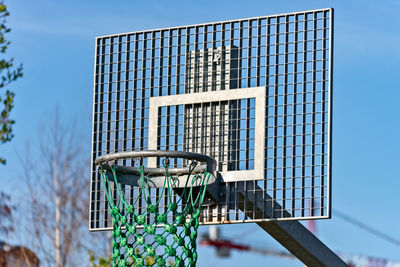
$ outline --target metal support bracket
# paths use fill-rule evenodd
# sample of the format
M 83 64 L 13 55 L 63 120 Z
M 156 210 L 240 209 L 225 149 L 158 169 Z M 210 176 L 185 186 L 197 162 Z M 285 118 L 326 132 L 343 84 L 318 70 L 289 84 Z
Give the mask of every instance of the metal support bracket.
M 321 241 L 303 225 L 297 221 L 277 221 L 269 221 L 257 222 L 257 224 L 307 266 L 347 266 L 347 264 Z M 246 214 L 253 219 L 258 219 L 257 216 L 261 211 L 268 212 L 269 217 L 274 218 L 273 214 L 274 210 L 282 210 L 281 206 L 275 202 L 274 205 L 274 209 L 266 209 L 264 206 L 265 201 L 264 197 L 272 199 L 267 193 L 266 196 L 261 195 L 262 189 L 257 187 L 254 193 L 246 190 L 246 183 L 242 183 L 239 185 L 238 192 L 240 197 L 247 198 L 247 203 L 253 203 L 253 212 L 247 212 Z M 240 207 L 241 211 L 246 207 Z M 247 206 L 247 211 L 251 207 Z

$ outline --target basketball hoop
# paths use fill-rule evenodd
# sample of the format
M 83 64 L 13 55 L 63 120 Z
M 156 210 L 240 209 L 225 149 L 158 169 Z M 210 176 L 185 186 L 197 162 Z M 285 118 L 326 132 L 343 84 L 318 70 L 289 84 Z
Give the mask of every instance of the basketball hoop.
M 216 164 L 214 159 L 205 155 L 187 152 L 150 150 L 151 151 L 135 151 L 104 155 L 96 159 L 95 163 L 101 175 L 105 190 L 106 199 L 109 206 L 113 224 L 112 236 L 113 258 L 113 266 L 122 266 L 133 265 L 137 267 L 144 266 L 166 266 L 170 264 L 174 266 L 195 266 L 197 259 L 196 244 L 197 232 L 202 206 L 206 192 L 207 185 L 216 182 L 215 168 Z M 125 199 L 125 193 L 123 187 L 126 184 L 139 187 L 138 197 L 130 203 Z M 168 195 L 168 203 L 160 203 L 161 198 L 157 198 L 151 195 L 148 188 L 155 187 L 163 193 Z M 162 167 L 145 167 L 143 158 L 162 158 L 161 163 Z M 113 163 L 123 159 L 130 159 L 139 162 L 137 167 L 120 166 Z M 170 168 L 170 158 L 181 159 L 186 162 L 185 166 Z M 144 203 L 139 203 L 139 197 Z

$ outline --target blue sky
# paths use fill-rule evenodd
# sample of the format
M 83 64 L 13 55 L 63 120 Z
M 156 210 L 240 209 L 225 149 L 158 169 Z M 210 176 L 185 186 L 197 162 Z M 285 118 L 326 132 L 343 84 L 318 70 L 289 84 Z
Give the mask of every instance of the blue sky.
M 94 41 L 96 36 L 114 33 L 249 17 L 330 7 L 335 8 L 335 26 L 333 100 L 333 207 L 387 233 L 400 240 L 400 193 L 400 177 L 398 169 L 400 162 L 400 142 L 398 137 L 400 128 L 400 67 L 400 21 L 397 13 L 400 8 L 399 1 L 258 1 L 253 0 L 243 1 L 127 1 L 96 1 L 14 0 L 6 2 L 11 13 L 8 24 L 12 29 L 9 37 L 13 43 L 8 53 L 24 65 L 24 77 L 13 85 L 17 95 L 13 116 L 16 120 L 15 137 L 12 143 L 1 146 L 0 154 L 8 158 L 8 165 L 2 168 L 0 179 L 2 189 L 11 192 L 20 185 L 18 180 L 19 164 L 17 153 L 22 151 L 27 139 L 37 135 L 40 122 L 45 122 L 57 104 L 67 118 L 79 118 L 89 158 L 93 83 Z M 331 220 L 318 221 L 318 236 L 332 249 L 344 252 L 383 257 L 400 261 L 399 247 L 371 235 L 336 217 L 334 212 Z M 235 252 L 230 259 L 217 259 L 212 249 L 200 248 L 199 266 L 241 266 L 245 263 L 265 262 L 273 266 L 285 265 L 302 266 L 298 262 Z M 275 241 L 252 224 L 221 227 L 224 235 L 233 237 L 249 230 L 247 235 L 238 241 L 260 247 L 282 249 Z

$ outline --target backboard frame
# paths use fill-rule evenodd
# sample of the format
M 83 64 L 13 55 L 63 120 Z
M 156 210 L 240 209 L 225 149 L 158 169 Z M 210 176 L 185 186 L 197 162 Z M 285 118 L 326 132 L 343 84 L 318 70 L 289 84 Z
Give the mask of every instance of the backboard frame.
M 123 36 L 127 36 L 131 34 L 135 34 L 151 32 L 161 32 L 165 30 L 170 32 L 177 29 L 185 28 L 188 30 L 192 28 L 204 27 L 227 24 L 231 24 L 233 28 L 234 23 L 238 23 L 256 21 L 267 20 L 275 18 L 278 22 L 279 18 L 284 18 L 287 25 L 291 23 L 289 20 L 290 17 L 305 16 L 308 14 L 324 14 L 323 23 L 328 23 L 329 25 L 322 30 L 328 30 L 328 33 L 323 33 L 328 41 L 326 50 L 328 54 L 326 58 L 326 63 L 327 67 L 325 80 L 326 86 L 326 95 L 327 99 L 325 99 L 323 105 L 328 105 L 324 109 L 326 113 L 327 120 L 325 120 L 324 124 L 327 129 L 323 130 L 326 137 L 326 142 L 324 142 L 324 146 L 326 146 L 326 152 L 322 152 L 325 156 L 325 163 L 326 171 L 324 174 L 324 188 L 326 188 L 326 192 L 321 193 L 321 199 L 326 202 L 321 205 L 325 211 L 319 215 L 312 214 L 308 217 L 303 210 L 300 216 L 287 217 L 283 215 L 285 208 L 283 207 L 280 213 L 282 215 L 271 218 L 260 218 L 254 217 L 251 219 L 241 219 L 238 217 L 234 220 L 220 220 L 222 221 L 208 220 L 202 221 L 202 224 L 234 223 L 251 222 L 257 222 L 273 220 L 279 221 L 284 220 L 315 219 L 325 219 L 331 217 L 331 152 L 332 146 L 331 142 L 332 106 L 332 87 L 333 45 L 333 9 L 319 9 L 317 10 L 290 13 L 236 20 L 223 21 L 212 23 L 206 23 L 179 27 L 165 28 L 155 30 L 135 32 L 122 34 L 101 36 L 96 39 L 96 45 L 100 41 L 107 39 L 116 38 L 120 39 Z M 91 191 L 90 199 L 91 203 L 90 222 L 89 230 L 110 230 L 111 224 L 107 227 L 101 227 L 96 221 L 96 216 L 91 212 L 96 210 L 101 212 L 101 206 L 103 205 L 104 208 L 103 213 L 107 210 L 104 205 L 100 203 L 96 204 L 95 202 L 100 200 L 101 189 L 96 181 L 92 179 L 91 186 Z M 259 180 L 257 183 L 257 179 L 252 179 L 248 180 L 249 176 L 243 175 L 248 179 L 243 179 L 244 183 L 238 186 L 243 186 L 250 192 L 256 194 L 260 192 L 267 194 L 270 193 L 259 186 Z M 179 95 L 174 95 L 172 96 L 160 96 L 165 100 L 155 100 L 156 98 L 149 97 L 150 107 L 149 112 L 154 116 L 154 108 L 151 108 L 152 103 L 158 107 L 165 105 L 165 101 L 179 101 Z M 98 103 L 96 103 L 96 82 L 98 71 L 98 60 L 99 54 L 97 50 L 95 55 L 96 61 L 95 67 L 93 111 L 93 130 L 95 127 L 95 119 L 96 113 L 99 110 Z M 232 178 L 228 178 L 225 174 L 224 177 L 227 177 L 227 182 L 230 182 L 231 184 L 223 186 L 221 192 L 227 200 L 234 189 L 239 185 L 234 184 Z M 95 142 L 96 139 L 95 130 L 93 132 L 92 155 L 92 163 L 98 155 L 98 151 L 94 152 L 96 147 Z M 245 217 L 247 217 L 246 212 L 257 213 L 249 208 L 243 207 L 244 208 L 234 207 L 235 210 L 244 210 Z M 154 136 L 155 134 L 151 129 L 155 131 L 154 124 L 151 128 L 149 124 L 149 136 Z M 302 199 L 303 203 L 301 207 L 306 208 L 307 204 L 305 203 L 306 199 Z M 262 86 L 250 87 L 250 89 L 263 88 Z M 95 171 L 94 165 L 92 164 L 92 175 Z M 265 85 L 265 89 L 264 93 L 267 94 L 267 85 Z M 248 87 L 241 87 L 238 91 L 248 89 L 243 89 Z M 182 101 L 181 104 L 189 103 L 189 101 Z M 270 205 L 277 207 L 280 203 Z M 276 48 L 278 49 L 279 45 L 276 41 Z M 325 14 L 328 14 L 328 19 L 326 20 Z M 274 197 L 271 203 L 278 198 Z M 318 210 L 312 210 L 313 212 L 318 213 Z M 278 101 L 279 96 L 274 96 Z M 109 76 L 112 77 L 111 70 Z M 303 20 L 306 24 L 307 19 Z M 304 67 L 306 68 L 306 63 L 304 63 Z M 224 91 L 215 91 L 219 93 Z M 264 103 L 266 102 L 266 98 L 264 98 Z M 303 45 L 307 45 L 305 41 Z M 256 108 L 259 107 L 257 103 Z M 306 74 L 304 71 L 304 77 Z M 266 137 L 263 141 L 266 141 Z

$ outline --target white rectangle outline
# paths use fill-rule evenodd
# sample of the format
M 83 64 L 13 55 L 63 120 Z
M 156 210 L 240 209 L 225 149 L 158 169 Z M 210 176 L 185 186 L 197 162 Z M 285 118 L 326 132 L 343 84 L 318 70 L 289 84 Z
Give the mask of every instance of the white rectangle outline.
M 265 129 L 266 87 L 249 87 L 251 88 L 246 88 L 226 90 L 205 92 L 186 94 L 152 97 L 150 98 L 149 107 L 149 119 L 148 150 L 157 150 L 158 124 L 158 113 L 159 107 L 175 105 L 206 103 L 218 101 L 223 101 L 236 100 L 250 98 L 255 98 L 256 102 L 255 113 L 255 133 L 254 156 L 254 170 L 232 171 L 224 171 L 220 173 L 224 182 L 231 182 L 255 180 L 260 180 L 264 179 L 265 143 Z M 148 164 L 150 168 L 156 166 L 156 158 L 149 158 Z

